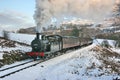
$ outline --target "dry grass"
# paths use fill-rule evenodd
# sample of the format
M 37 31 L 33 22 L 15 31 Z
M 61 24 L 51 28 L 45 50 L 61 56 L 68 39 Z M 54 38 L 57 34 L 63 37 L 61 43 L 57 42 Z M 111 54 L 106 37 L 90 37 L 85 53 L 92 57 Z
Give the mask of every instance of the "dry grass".
M 118 54 L 118 53 L 111 50 L 112 49 L 106 48 L 104 46 L 104 48 L 100 46 L 97 46 L 92 49 L 90 50 L 93 51 L 97 52 L 97 57 L 101 62 L 102 60 L 102 66 L 99 68 L 101 69 L 105 68 L 109 74 L 111 73 L 115 73 L 119 75 L 120 75 L 120 62 L 119 61 L 117 62 L 116 63 L 115 59 L 120 59 L 120 54 Z

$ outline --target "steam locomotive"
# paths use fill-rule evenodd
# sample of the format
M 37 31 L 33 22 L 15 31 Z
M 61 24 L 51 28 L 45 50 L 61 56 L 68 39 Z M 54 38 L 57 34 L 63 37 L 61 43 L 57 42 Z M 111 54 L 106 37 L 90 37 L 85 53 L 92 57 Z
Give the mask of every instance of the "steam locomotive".
M 34 59 L 35 61 L 37 57 L 44 58 L 45 56 L 50 54 L 50 52 L 57 51 L 57 50 L 61 50 L 63 48 L 62 45 L 62 37 L 58 35 L 48 35 L 50 36 L 41 35 L 41 40 L 39 36 L 40 34 L 41 33 L 36 33 L 36 37 L 35 38 L 31 43 L 31 45 L 32 51 L 27 53 L 27 55 L 28 55 Z M 56 50 L 55 48 L 56 46 L 57 48 Z M 59 43 L 59 48 L 58 46 Z M 54 47 L 54 50 L 53 48 Z
M 86 41 L 86 39 L 82 41 L 85 41 L 83 42 L 82 43 L 81 45 L 80 42 L 81 42 L 79 38 L 75 37 L 71 37 L 69 36 L 63 37 L 59 35 L 47 35 L 49 36 L 44 35 L 40 35 L 40 33 L 36 33 L 36 37 L 35 38 L 31 43 L 31 45 L 32 51 L 27 53 L 27 55 L 31 57 L 35 60 L 38 58 L 36 57 L 45 58 L 47 57 L 45 56 L 52 56 L 53 54 L 52 53 L 56 51 L 61 51 L 59 50 L 65 49 L 70 47 L 79 46 L 85 44 L 83 45 L 87 45 L 86 46 L 92 43 L 90 39 L 90 42 Z

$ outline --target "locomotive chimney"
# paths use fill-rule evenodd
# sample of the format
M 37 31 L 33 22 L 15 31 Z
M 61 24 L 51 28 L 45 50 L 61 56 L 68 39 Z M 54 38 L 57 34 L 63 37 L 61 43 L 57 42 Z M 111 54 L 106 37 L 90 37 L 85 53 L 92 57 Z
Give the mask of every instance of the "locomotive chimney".
M 36 33 L 36 38 L 39 39 L 39 37 L 40 33 Z

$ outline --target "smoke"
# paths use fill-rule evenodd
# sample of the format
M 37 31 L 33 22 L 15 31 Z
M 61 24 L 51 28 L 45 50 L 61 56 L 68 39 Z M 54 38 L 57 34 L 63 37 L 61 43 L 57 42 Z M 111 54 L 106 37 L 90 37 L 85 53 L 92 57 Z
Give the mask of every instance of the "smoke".
M 95 21 L 100 21 L 104 19 L 110 12 L 111 11 L 113 6 L 114 0 L 36 0 L 36 10 L 34 16 L 35 21 L 37 25 L 37 28 L 36 29 L 40 32 L 44 31 L 42 29 L 43 27 L 47 27 L 48 24 L 50 24 L 52 18 L 55 18 L 57 20 L 57 24 L 60 24 L 64 19 L 65 18 L 69 19 L 76 18 L 89 19 Z

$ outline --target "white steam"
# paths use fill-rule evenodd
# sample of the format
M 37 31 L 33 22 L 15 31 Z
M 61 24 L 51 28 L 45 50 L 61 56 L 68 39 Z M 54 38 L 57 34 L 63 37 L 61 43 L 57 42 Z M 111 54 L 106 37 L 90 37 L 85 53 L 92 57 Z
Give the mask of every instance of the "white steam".
M 37 25 L 37 30 L 38 32 L 42 32 L 43 27 L 47 27 L 48 24 L 50 24 L 52 18 L 55 18 L 57 20 L 57 24 L 59 24 L 65 19 L 63 18 L 72 19 L 73 17 L 75 18 L 90 19 L 95 21 L 99 21 L 103 20 L 106 15 L 108 15 L 108 14 L 111 10 L 113 6 L 114 0 L 36 0 L 36 9 L 34 17 L 35 21 Z

